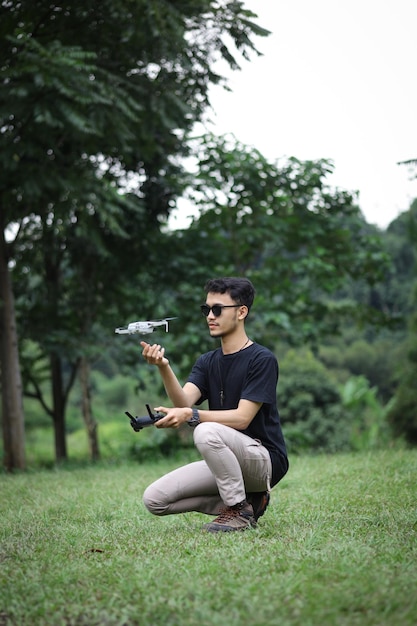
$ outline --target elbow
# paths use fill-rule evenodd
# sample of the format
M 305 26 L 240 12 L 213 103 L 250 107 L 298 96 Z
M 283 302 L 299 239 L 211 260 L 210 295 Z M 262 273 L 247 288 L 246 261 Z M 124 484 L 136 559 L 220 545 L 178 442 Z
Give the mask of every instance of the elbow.
M 243 416 L 238 416 L 237 422 L 235 426 L 236 429 L 239 430 L 243 431 L 247 429 L 252 421 L 253 417 L 248 418 Z

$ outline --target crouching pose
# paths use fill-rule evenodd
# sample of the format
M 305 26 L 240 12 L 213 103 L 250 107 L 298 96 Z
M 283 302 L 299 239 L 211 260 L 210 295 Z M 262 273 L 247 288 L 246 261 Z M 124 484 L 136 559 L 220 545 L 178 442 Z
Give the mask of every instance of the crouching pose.
M 181 386 L 161 346 L 141 342 L 143 356 L 148 363 L 157 366 L 173 408 L 162 406 L 154 407 L 167 415 L 154 424 L 158 428 L 176 428 L 186 422 L 193 427 L 194 442 L 203 459 L 179 468 L 160 478 L 146 489 L 143 497 L 145 505 L 150 512 L 159 516 L 194 511 L 217 516 L 203 527 L 208 532 L 242 531 L 256 526 L 258 518 L 263 515 L 269 502 L 271 488 L 281 480 L 288 470 L 288 460 L 276 402 L 276 390 L 278 379 L 278 361 L 271 351 L 251 340 L 246 334 L 245 321 L 253 303 L 255 291 L 251 282 L 245 278 L 226 277 L 208 281 L 205 287 L 206 301 L 200 308 L 207 321 L 210 334 L 213 338 L 220 338 L 221 347 L 200 356 L 194 365 L 185 385 Z M 208 410 L 199 410 L 195 407 L 206 401 Z

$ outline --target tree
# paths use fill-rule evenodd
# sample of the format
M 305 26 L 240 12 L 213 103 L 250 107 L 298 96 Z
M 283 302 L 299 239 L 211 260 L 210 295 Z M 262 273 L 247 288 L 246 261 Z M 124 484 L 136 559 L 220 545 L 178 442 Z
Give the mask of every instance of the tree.
M 9 471 L 15 468 L 25 469 L 24 428 L 24 418 L 22 402 L 22 386 L 15 315 L 15 306 L 10 274 L 8 270 L 8 260 L 10 256 L 10 244 L 6 242 L 4 223 L 4 215 L 0 206 L 0 341 L 0 350 L 2 402 L 2 410 L 3 418 L 2 423 L 5 454 L 4 461 L 4 467 Z
M 223 82 L 211 67 L 221 57 L 235 70 L 239 66 L 227 37 L 245 58 L 255 50 L 251 37 L 268 33 L 251 22 L 252 14 L 238 1 L 219 5 L 210 0 L 176 2 L 111 0 L 87 4 L 79 0 L 69 3 L 3 1 L 1 5 L 0 34 L 4 47 L 1 69 L 0 124 L 2 136 L 1 166 L 4 174 L 0 188 L 0 200 L 4 230 L 14 225 L 18 234 L 19 256 L 12 261 L 18 266 L 25 259 L 30 280 L 44 285 L 48 301 L 40 310 L 48 308 L 49 318 L 38 316 L 36 327 L 32 318 L 28 327 L 31 338 L 43 338 L 42 351 L 48 346 L 53 390 L 53 409 L 57 458 L 65 458 L 65 402 L 81 356 L 73 351 L 64 355 L 62 349 L 77 333 L 66 326 L 56 344 L 48 337 L 50 320 L 58 322 L 57 332 L 62 329 L 63 316 L 71 326 L 71 311 L 62 311 L 70 300 L 63 277 L 71 273 L 69 246 L 82 219 L 95 218 L 102 240 L 124 243 L 124 261 L 128 259 L 127 239 L 140 242 L 150 223 L 157 230 L 160 216 L 168 215 L 181 188 L 181 165 L 174 159 L 188 151 L 183 136 L 203 114 L 209 104 L 208 91 L 210 84 Z M 14 407 L 19 405 L 20 387 L 12 377 L 9 358 L 2 357 L 2 385 L 15 395 Z M 42 249 L 36 268 L 28 259 L 27 251 L 35 242 Z M 7 335 L 14 324 L 4 324 L 2 356 L 12 343 Z M 64 363 L 71 356 L 68 383 L 63 383 Z M 15 416 L 4 405 L 3 421 L 7 426 Z M 3 246 L 2 267 L 10 270 L 12 266 Z M 2 271 L 1 294 L 11 287 Z M 135 210 L 146 218 L 135 222 L 131 218 Z M 112 254 L 107 247 L 102 254 Z
M 364 219 L 350 194 L 328 188 L 325 179 L 333 166 L 325 160 L 303 162 L 291 157 L 281 163 L 268 161 L 256 150 L 243 145 L 233 138 L 206 136 L 196 141 L 197 166 L 190 187 L 190 199 L 202 211 L 187 230 L 175 233 L 170 242 L 176 276 L 176 288 L 181 290 L 184 300 L 195 303 L 195 288 L 199 294 L 207 276 L 225 274 L 244 274 L 252 278 L 259 290 L 251 324 L 255 334 L 268 344 L 274 344 L 278 333 L 282 339 L 294 344 L 317 344 L 319 338 L 337 331 L 343 319 L 360 320 L 374 313 L 369 307 L 358 308 L 354 299 L 339 301 L 334 297 L 345 282 L 361 275 L 370 286 L 384 274 L 386 259 L 380 240 L 368 236 Z M 191 361 L 201 346 L 198 333 L 192 333 L 184 342 L 180 339 L 176 347 L 184 355 L 185 346 L 196 345 L 189 355 Z M 180 312 L 188 328 L 195 328 L 192 307 Z
M 417 446 L 417 395 L 415 382 L 417 374 L 417 343 L 416 339 L 417 329 L 417 314 L 413 314 L 410 323 L 410 332 L 408 340 L 408 354 L 400 373 L 398 387 L 394 396 L 393 405 L 390 409 L 387 416 L 390 425 L 395 436 L 404 439 L 409 445 Z
M 406 350 L 406 359 L 398 375 L 398 387 L 394 396 L 393 405 L 388 414 L 388 421 L 391 426 L 395 436 L 404 438 L 406 442 L 412 445 L 417 445 L 417 392 L 415 383 L 417 371 L 417 257 L 415 252 L 417 239 L 417 199 L 410 206 L 410 211 L 399 218 L 392 226 L 397 233 L 402 231 L 405 240 L 409 242 L 410 253 L 408 257 L 407 267 L 403 269 L 413 277 L 413 283 L 409 282 L 407 292 L 408 296 L 405 301 L 407 304 L 406 311 L 410 311 L 408 318 L 408 330 L 404 342 Z M 405 254 L 400 254 L 403 259 Z

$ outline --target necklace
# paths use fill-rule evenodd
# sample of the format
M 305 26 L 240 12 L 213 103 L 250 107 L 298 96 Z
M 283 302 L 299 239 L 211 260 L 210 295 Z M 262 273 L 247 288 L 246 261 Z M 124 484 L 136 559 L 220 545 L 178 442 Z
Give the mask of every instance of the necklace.
M 250 341 L 250 338 L 247 338 L 246 342 L 244 344 L 240 349 L 238 352 L 242 351 Z
M 224 388 L 222 372 L 221 363 L 221 356 L 219 356 L 218 365 L 219 374 L 220 382 L 220 404 L 222 408 L 224 404 L 225 395 L 224 392 Z M 236 354 L 243 350 L 248 344 L 251 341 L 249 337 L 247 339 L 241 348 L 235 353 L 233 354 Z

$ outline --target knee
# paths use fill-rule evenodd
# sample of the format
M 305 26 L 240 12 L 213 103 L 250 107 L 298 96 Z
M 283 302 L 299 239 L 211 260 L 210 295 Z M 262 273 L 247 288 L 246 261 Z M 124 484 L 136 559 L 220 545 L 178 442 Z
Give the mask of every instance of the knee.
M 220 431 L 224 426 L 220 424 L 213 422 L 202 422 L 195 428 L 193 433 L 194 443 L 198 449 L 201 445 L 207 445 L 212 446 L 217 444 L 218 445 L 221 440 Z
M 143 495 L 143 501 L 144 505 L 148 511 L 154 515 L 162 516 L 167 514 L 167 506 L 160 495 L 157 490 L 156 491 L 151 484 L 145 491 Z

